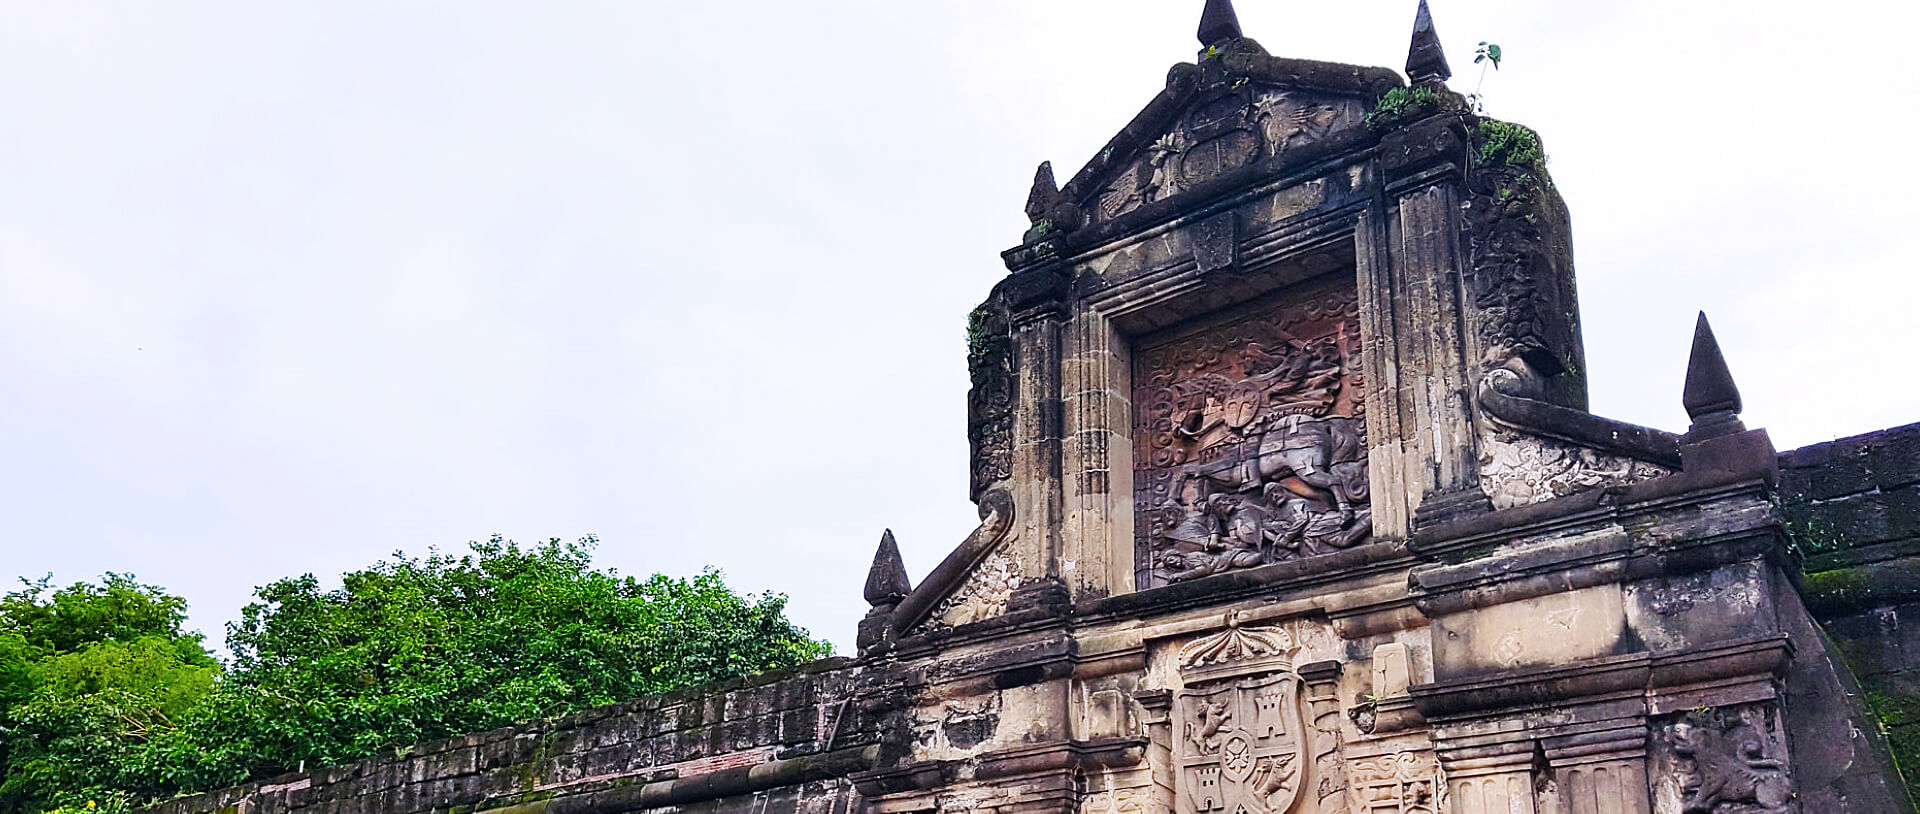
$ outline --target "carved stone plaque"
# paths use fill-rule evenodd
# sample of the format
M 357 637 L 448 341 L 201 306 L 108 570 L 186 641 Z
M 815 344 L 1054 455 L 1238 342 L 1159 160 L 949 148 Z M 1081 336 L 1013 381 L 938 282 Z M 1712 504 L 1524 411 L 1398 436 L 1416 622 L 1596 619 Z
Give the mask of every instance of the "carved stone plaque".
M 1302 753 L 1308 726 L 1300 698 L 1301 679 L 1292 669 L 1291 654 L 1296 648 L 1292 631 L 1281 628 L 1241 628 L 1237 626 L 1189 645 L 1183 650 L 1181 672 L 1187 687 L 1178 693 L 1176 715 L 1180 725 L 1174 750 L 1179 772 L 1175 814 L 1286 814 L 1294 809 L 1307 771 Z
M 1257 302 L 1145 340 L 1135 353 L 1134 402 L 1136 541 L 1136 585 L 1149 588 L 1357 545 L 1371 538 L 1356 293 L 1351 281 L 1337 275 L 1323 282 L 1303 284 Z

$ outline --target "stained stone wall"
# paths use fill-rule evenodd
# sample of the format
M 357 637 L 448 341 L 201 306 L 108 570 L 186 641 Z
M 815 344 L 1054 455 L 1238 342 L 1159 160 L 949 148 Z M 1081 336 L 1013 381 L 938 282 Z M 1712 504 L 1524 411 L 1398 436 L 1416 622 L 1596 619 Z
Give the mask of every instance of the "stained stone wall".
M 1797 544 L 1805 554 L 1806 602 L 1855 674 L 1865 698 L 1888 737 L 1911 792 L 1920 791 L 1920 423 L 1790 451 L 1782 456 L 1782 512 Z
M 151 809 L 156 814 L 240 814 L 244 812 L 328 812 L 332 814 L 404 814 L 459 811 L 544 812 L 609 812 L 670 807 L 685 811 L 745 811 L 806 814 L 851 812 L 855 800 L 848 774 L 871 764 L 879 737 L 870 711 L 850 702 L 863 680 L 863 670 L 844 659 L 829 659 L 799 670 L 686 692 L 640 699 L 551 720 L 415 745 L 393 755 L 276 778 L 265 782 L 178 799 Z

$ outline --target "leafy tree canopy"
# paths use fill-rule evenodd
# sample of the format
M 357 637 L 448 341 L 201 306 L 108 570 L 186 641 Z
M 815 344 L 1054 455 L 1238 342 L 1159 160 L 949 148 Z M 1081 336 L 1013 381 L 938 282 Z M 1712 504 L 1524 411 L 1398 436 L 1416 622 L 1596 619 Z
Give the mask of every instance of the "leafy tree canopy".
M 37 811 L 67 803 L 82 807 L 89 800 L 120 802 L 128 789 L 153 788 L 135 773 L 138 752 L 159 733 L 169 730 L 212 692 L 219 665 L 203 648 L 201 635 L 183 631 L 186 602 L 153 586 L 139 584 L 132 576 L 109 573 L 100 584 L 80 583 L 54 591 L 46 578 L 0 598 L 0 810 Z
M 18 617 L 33 625 L 0 621 L 0 718 L 11 721 L 14 760 L 0 753 L 6 791 L 25 812 L 91 803 L 108 808 L 176 793 L 214 788 L 298 769 L 347 762 L 415 743 L 798 664 L 823 656 L 831 649 L 785 619 L 782 595 L 736 595 L 712 569 L 690 579 L 629 577 L 591 566 L 592 539 L 569 545 L 556 540 L 525 547 L 497 537 L 458 557 L 436 553 L 421 559 L 400 555 L 344 576 L 338 589 L 325 589 L 311 574 L 265 585 L 227 633 L 231 661 L 221 674 L 196 639 L 178 634 L 184 602 L 131 602 L 108 586 L 76 586 L 0 606 L 0 620 Z M 117 597 L 128 612 L 122 616 L 63 611 L 67 624 L 47 624 L 45 607 L 64 596 Z M 28 627 L 79 631 L 57 641 L 47 632 L 16 632 Z M 159 620 L 159 627 L 140 627 L 135 617 Z

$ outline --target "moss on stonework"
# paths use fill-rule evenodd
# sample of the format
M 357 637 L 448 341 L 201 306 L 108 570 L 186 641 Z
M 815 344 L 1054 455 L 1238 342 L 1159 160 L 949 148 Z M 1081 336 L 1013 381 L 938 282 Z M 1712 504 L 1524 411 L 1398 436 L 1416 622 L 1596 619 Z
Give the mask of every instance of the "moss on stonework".
M 970 363 L 974 363 L 983 358 L 989 351 L 989 344 L 993 338 L 992 312 L 988 306 L 984 304 L 970 311 L 967 321 L 967 343 Z
M 1479 120 L 1475 128 L 1474 139 L 1479 164 L 1488 167 L 1512 167 L 1533 170 L 1545 164 L 1546 158 L 1540 137 L 1530 128 L 1514 123 L 1484 118 Z
M 1803 557 L 1836 552 L 1851 547 L 1832 525 L 1803 506 L 1782 506 L 1789 546 Z
M 1920 767 L 1920 697 L 1884 678 L 1862 678 L 1860 683 L 1866 695 L 1867 704 L 1888 744 L 1892 758 L 1911 799 L 1920 800 L 1920 775 L 1913 770 Z
M 1823 618 L 1869 612 L 1882 608 L 1920 600 L 1920 562 L 1909 560 L 1896 560 L 1817 571 L 1805 575 L 1803 595 L 1809 608 Z
M 1866 570 L 1858 568 L 1843 568 L 1804 575 L 1805 593 L 1809 599 L 1824 604 L 1847 606 L 1856 605 L 1867 598 L 1870 584 Z
M 1441 96 L 1430 88 L 1418 87 L 1411 88 L 1397 87 L 1388 91 L 1377 100 L 1373 110 L 1366 115 L 1364 122 L 1367 127 L 1374 129 L 1384 129 L 1438 111 L 1442 106 Z

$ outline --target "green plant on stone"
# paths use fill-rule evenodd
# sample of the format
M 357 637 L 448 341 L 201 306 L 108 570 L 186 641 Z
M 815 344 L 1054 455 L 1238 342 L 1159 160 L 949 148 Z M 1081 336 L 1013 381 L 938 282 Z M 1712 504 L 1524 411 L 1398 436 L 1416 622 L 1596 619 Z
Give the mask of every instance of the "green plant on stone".
M 1441 103 L 1440 95 L 1430 88 L 1418 87 L 1411 88 L 1400 87 L 1389 90 L 1380 97 L 1373 110 L 1365 118 L 1365 123 L 1369 128 L 1379 129 L 1392 126 L 1438 109 Z
M 1481 119 L 1476 129 L 1477 156 L 1481 165 L 1489 167 L 1514 167 L 1522 169 L 1536 169 L 1545 163 L 1546 156 L 1537 133 L 1522 125 L 1491 119 Z
M 970 355 L 977 355 L 984 352 L 986 345 L 991 339 L 991 313 L 986 305 L 982 305 L 969 312 L 967 323 L 967 343 Z

